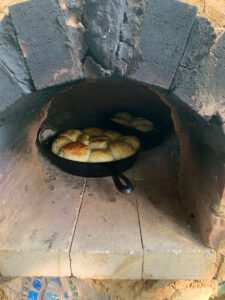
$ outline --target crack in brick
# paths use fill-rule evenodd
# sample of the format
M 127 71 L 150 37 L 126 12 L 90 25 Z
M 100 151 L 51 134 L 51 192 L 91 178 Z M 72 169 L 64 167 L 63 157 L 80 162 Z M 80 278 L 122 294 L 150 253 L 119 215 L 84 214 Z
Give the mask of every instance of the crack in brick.
M 141 240 L 142 252 L 142 258 L 141 275 L 141 279 L 143 279 L 143 275 L 144 259 L 144 248 L 143 239 L 141 227 L 140 217 L 139 208 L 139 204 L 136 192 L 136 189 L 134 189 L 135 196 L 137 209 L 138 220 L 139 228 L 140 236 Z M 132 167 L 132 172 L 133 178 L 134 188 L 135 186 L 134 170 Z
M 73 230 L 72 235 L 71 243 L 69 249 L 69 254 L 70 268 L 71 276 L 73 276 L 72 265 L 71 251 L 74 239 L 76 229 L 79 218 L 80 213 L 81 209 L 84 196 L 87 184 L 87 179 L 85 179 L 83 187 L 81 194 L 80 200 L 79 207 L 76 219 L 75 221 Z

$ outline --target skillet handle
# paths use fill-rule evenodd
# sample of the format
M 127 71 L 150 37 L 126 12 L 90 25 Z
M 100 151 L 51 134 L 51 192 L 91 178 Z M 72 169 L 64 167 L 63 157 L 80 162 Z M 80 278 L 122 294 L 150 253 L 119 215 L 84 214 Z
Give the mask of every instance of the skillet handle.
M 131 181 L 125 176 L 121 173 L 117 172 L 113 172 L 112 178 L 116 187 L 120 193 L 129 194 L 133 192 L 134 188 L 134 187 Z
M 57 129 L 53 127 L 42 127 L 44 128 L 40 128 L 37 135 L 38 142 L 42 145 L 46 144 L 47 142 L 48 144 L 49 139 L 51 139 L 57 135 L 59 134 L 57 133 L 59 133 Z

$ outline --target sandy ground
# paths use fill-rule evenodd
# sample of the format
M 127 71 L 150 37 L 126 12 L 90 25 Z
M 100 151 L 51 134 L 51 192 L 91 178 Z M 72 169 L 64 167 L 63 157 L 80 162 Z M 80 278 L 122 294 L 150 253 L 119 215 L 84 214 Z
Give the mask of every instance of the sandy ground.
M 206 17 L 212 24 L 217 31 L 219 31 L 219 29 L 224 29 L 225 31 L 225 0 L 182 0 L 180 1 L 186 2 L 192 5 L 194 5 L 198 7 L 198 15 L 201 16 Z
M 186 2 L 192 5 L 194 5 L 198 7 L 198 15 L 208 18 L 209 20 L 216 29 L 225 29 L 225 0 L 179 0 L 185 2 Z M 6 13 L 7 15 L 8 13 L 8 6 L 11 5 L 21 2 L 28 1 L 26 0 L 0 0 L 0 21 Z
M 110 295 L 112 300 L 129 300 L 133 299 L 138 300 L 209 300 L 210 296 L 216 291 L 217 285 L 216 281 L 206 281 L 208 280 L 200 281 L 191 281 L 179 280 L 175 281 L 161 280 L 152 280 L 132 281 L 126 280 L 122 281 L 116 280 L 91 280 L 90 282 L 93 287 L 98 291 L 104 294 Z
M 179 280 L 175 281 L 161 280 L 145 280 L 137 281 L 125 280 L 121 281 L 117 280 L 82 280 L 74 278 L 79 294 L 77 299 L 81 300 L 154 300 L 219 300 L 224 299 L 224 295 L 222 298 L 209 297 L 214 294 L 217 288 L 217 281 L 189 281 Z M 22 294 L 24 283 L 24 278 L 18 278 L 4 283 L 0 289 L 0 300 L 19 300 Z M 68 279 L 64 278 L 60 278 L 64 285 Z M 60 295 L 60 299 L 64 299 L 64 297 Z

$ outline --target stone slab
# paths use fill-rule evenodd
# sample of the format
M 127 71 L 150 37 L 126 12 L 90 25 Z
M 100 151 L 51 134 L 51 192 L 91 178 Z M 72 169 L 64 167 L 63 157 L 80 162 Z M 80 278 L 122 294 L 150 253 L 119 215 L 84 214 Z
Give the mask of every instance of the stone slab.
M 132 79 L 164 88 L 169 89 L 173 79 L 180 60 L 186 45 L 187 41 L 189 35 L 195 19 L 197 8 L 181 2 L 173 0 L 166 1 L 162 0 L 148 2 L 146 10 L 140 30 L 140 38 L 139 45 L 134 58 L 130 65 L 127 77 Z
M 25 60 L 23 56 L 18 42 L 9 16 L 6 16 L 1 20 L 0 25 L 0 60 L 4 66 L 8 69 L 11 74 L 16 80 L 25 93 L 29 93 L 32 88 L 29 72 L 26 66 Z
M 1 90 L 0 97 L 0 113 L 4 111 L 18 99 L 23 96 L 24 92 L 23 91 L 16 81 L 11 75 L 4 67 L 4 66 L 0 64 L 0 92 Z
M 201 62 L 195 70 L 187 70 L 180 67 L 178 76 L 182 79 L 178 79 L 178 83 L 173 93 L 193 110 L 199 114 L 203 118 L 208 121 L 212 119 L 214 116 L 218 116 L 221 120 L 220 128 L 222 126 L 225 120 L 225 91 L 224 87 L 225 65 L 225 32 L 216 42 L 211 50 L 210 54 L 204 57 Z M 224 153 L 224 149 L 217 149 Z M 206 136 L 206 143 L 208 143 Z M 211 144 L 214 146 L 215 142 Z M 223 128 L 220 129 L 224 132 Z
M 141 154 L 134 168 L 135 185 L 140 217 L 140 223 L 144 250 L 143 269 L 143 279 L 150 279 L 210 279 L 214 276 L 216 257 L 215 251 L 208 248 L 203 245 L 201 237 L 197 230 L 196 220 L 184 210 L 182 200 L 179 196 L 177 188 L 177 174 L 179 163 L 179 145 L 176 137 L 172 137 L 158 147 L 149 150 Z
M 191 69 L 192 69 L 199 64 L 204 57 L 209 54 L 210 49 L 213 45 L 215 41 L 216 37 L 216 34 L 214 29 L 209 21 L 205 18 L 200 17 L 196 17 L 191 31 L 188 40 L 188 42 L 183 55 L 180 61 L 180 65 L 186 68 Z
M 12 22 L 15 28 L 16 34 L 22 51 L 27 63 L 34 84 L 36 89 L 40 89 L 74 80 L 80 79 L 82 76 L 82 72 L 78 53 L 76 49 L 71 46 L 71 42 L 69 32 L 66 26 L 65 20 L 58 2 L 51 0 L 42 0 L 38 1 L 32 0 L 33 1 L 25 2 L 11 6 L 9 9 Z
M 5 276 L 32 276 L 36 275 L 55 276 L 71 276 L 69 252 L 75 224 L 81 201 L 84 182 L 83 179 L 68 175 L 52 166 L 51 173 L 47 174 L 47 161 L 44 162 L 45 170 L 43 168 L 38 158 L 35 142 L 35 134 L 39 124 L 35 122 L 29 125 L 29 130 L 24 130 L 24 135 L 19 135 L 11 146 L 12 151 L 6 149 L 0 156 L 0 187 L 1 191 L 0 200 L 0 273 Z
M 189 279 L 193 280 L 202 279 L 210 279 L 214 276 L 216 256 L 215 251 L 207 248 L 203 245 L 200 237 L 197 233 L 193 232 L 191 221 L 185 214 L 180 202 L 177 192 L 173 189 L 166 187 L 158 188 L 147 181 L 140 180 L 136 182 L 137 199 L 139 204 L 140 222 L 144 249 L 143 274 L 143 279 Z
M 105 1 L 98 2 L 94 0 L 86 0 L 84 8 L 84 22 L 86 30 L 85 34 L 85 38 L 88 45 L 89 49 L 97 63 L 101 64 L 105 68 L 112 68 L 114 64 L 120 36 L 120 32 L 123 21 L 125 11 L 126 7 L 126 1 L 123 0 Z
M 142 248 L 135 194 L 125 195 L 118 192 L 114 186 L 111 178 L 103 179 L 89 179 L 87 184 L 77 225 L 71 250 L 71 262 L 73 275 L 82 278 L 109 279 L 141 279 L 142 261 Z

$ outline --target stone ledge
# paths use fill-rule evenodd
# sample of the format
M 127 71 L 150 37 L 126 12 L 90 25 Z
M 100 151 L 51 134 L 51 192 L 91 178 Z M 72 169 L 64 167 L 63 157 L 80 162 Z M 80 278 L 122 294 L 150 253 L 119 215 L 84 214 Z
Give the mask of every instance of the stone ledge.
M 21 155 L 8 162 L 1 178 L 0 218 L 1 222 L 0 233 L 0 272 L 6 276 L 31 276 L 35 275 L 56 276 L 68 276 L 72 274 L 82 278 L 139 279 L 143 278 L 156 279 L 212 279 L 216 266 L 216 252 L 205 247 L 202 243 L 199 235 L 196 231 L 196 226 L 184 212 L 174 187 L 176 172 L 170 167 L 176 165 L 177 157 L 176 150 L 177 144 L 170 142 L 142 154 L 134 169 L 134 177 L 136 188 L 136 194 L 124 195 L 118 193 L 113 185 L 111 178 L 99 179 L 89 179 L 83 195 L 83 180 L 66 174 L 53 168 L 46 178 L 34 153 L 30 159 L 26 151 Z M 26 171 L 21 174 L 20 170 L 26 162 Z M 48 171 L 47 162 L 43 161 L 46 173 Z M 126 173 L 132 179 L 132 170 Z M 146 170 L 147 162 L 149 173 L 140 170 Z M 145 178 L 139 178 L 143 172 Z M 146 188 L 146 178 L 149 183 Z M 80 212 L 77 220 L 79 208 Z

